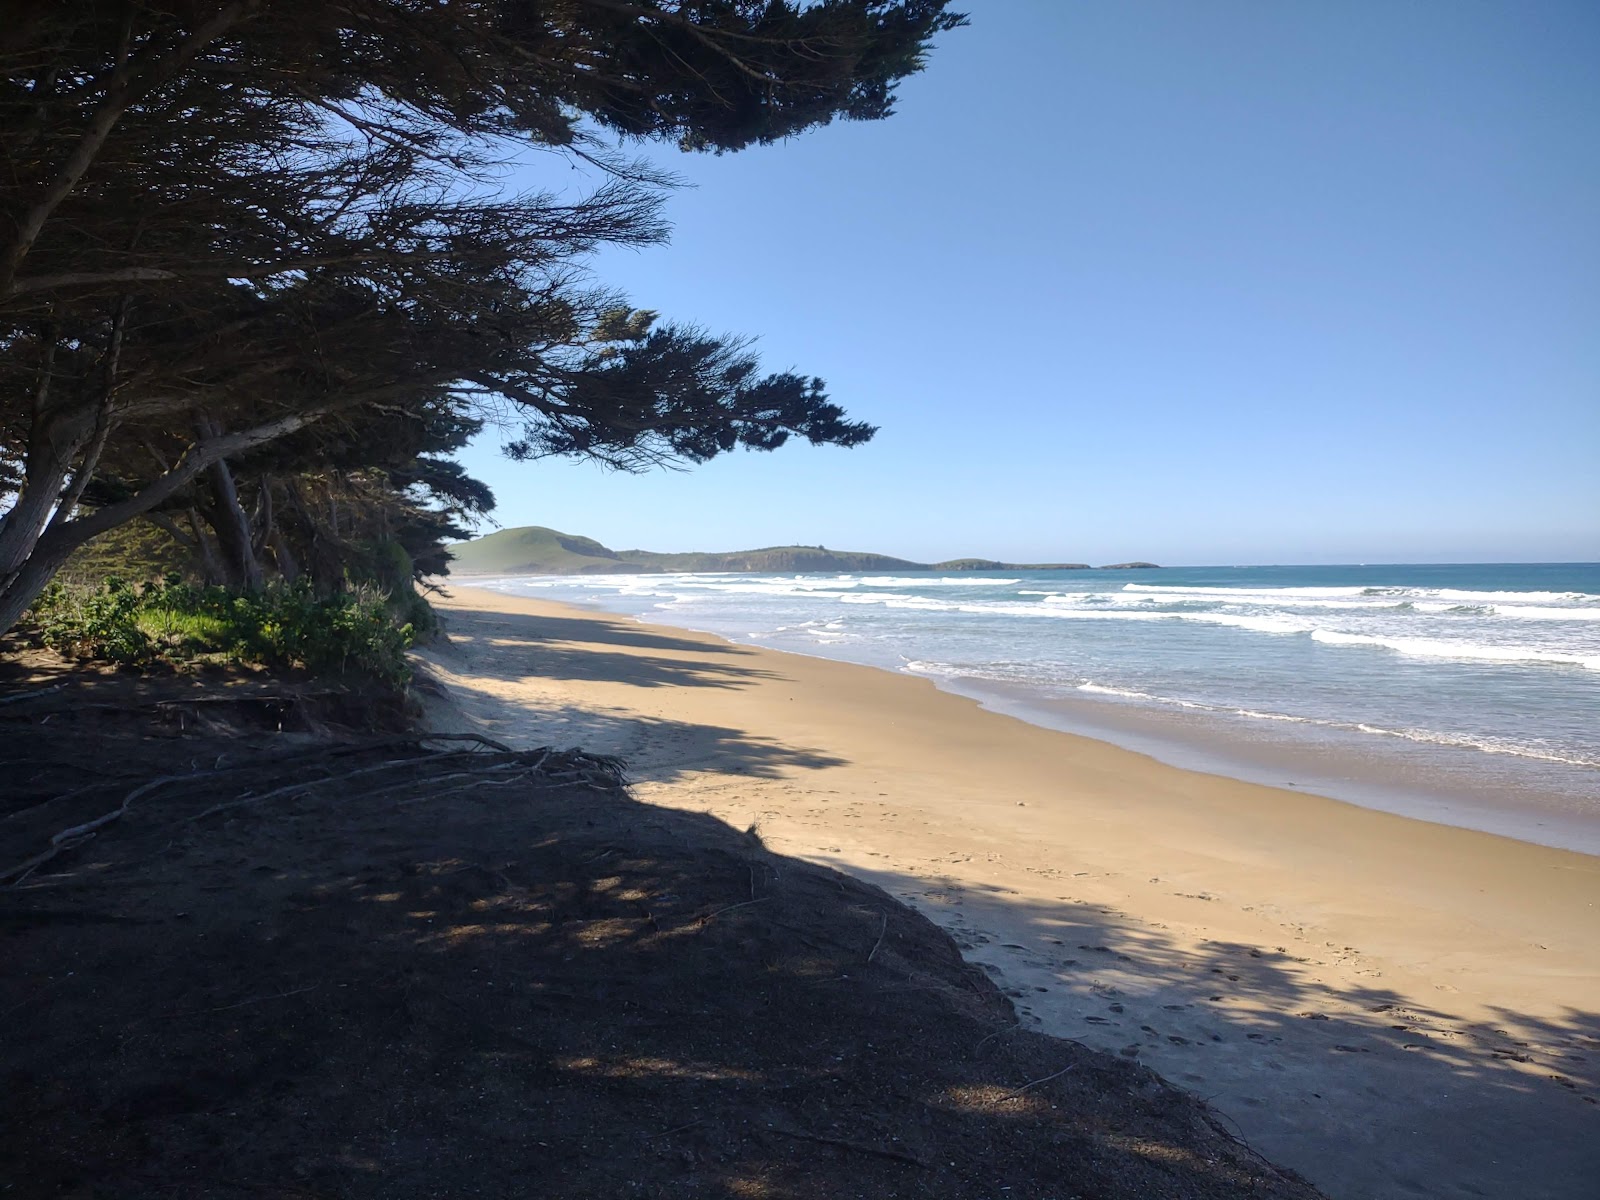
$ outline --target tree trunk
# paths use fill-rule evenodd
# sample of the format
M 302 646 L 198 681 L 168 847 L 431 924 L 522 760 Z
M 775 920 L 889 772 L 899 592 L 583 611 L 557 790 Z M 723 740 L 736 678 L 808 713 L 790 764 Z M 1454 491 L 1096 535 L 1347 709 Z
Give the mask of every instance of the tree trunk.
M 0 634 L 7 632 L 75 548 L 167 501 L 201 472 L 229 454 L 238 454 L 292 433 L 331 413 L 378 397 L 372 392 L 340 403 L 274 419 L 246 430 L 197 441 L 183 452 L 171 468 L 134 495 L 71 519 L 45 519 L 44 532 L 36 537 L 20 537 L 16 531 L 30 528 L 38 502 L 31 496 L 18 495 L 18 504 L 0 520 L 0 534 L 10 547 L 11 569 L 0 569 Z M 76 444 L 80 449 L 94 436 L 95 412 L 87 413 L 86 430 Z M 51 496 L 51 503 L 58 502 L 62 494 L 58 488 Z
M 35 465 L 34 455 L 30 454 L 27 475 L 13 505 L 0 521 L 0 586 L 17 572 L 29 557 L 48 524 L 58 501 L 68 473 L 64 461 Z
M 227 578 L 204 519 L 196 508 L 192 507 L 188 511 L 190 526 L 193 531 L 196 550 L 203 577 L 208 584 L 222 586 L 227 583 Z
M 23 565 L 46 529 L 63 494 L 74 460 L 93 435 L 95 427 L 95 409 L 87 405 L 63 412 L 59 410 L 34 417 L 30 432 L 24 480 L 11 509 L 0 520 L 0 586 Z
M 231 471 L 224 459 L 219 459 L 206 469 L 210 480 L 213 503 L 209 507 L 209 514 L 221 551 L 222 562 L 230 584 L 247 592 L 259 592 L 264 585 L 263 573 L 255 548 L 249 519 L 240 502 L 236 484 Z M 199 424 L 202 438 L 210 439 L 221 435 L 221 430 L 212 422 L 203 419 Z
M 255 510 L 252 515 L 253 537 L 252 544 L 258 557 L 269 548 L 275 532 L 275 517 L 273 497 L 273 484 L 270 476 L 262 475 L 259 480 Z
M 300 568 L 286 537 L 280 529 L 274 528 L 271 537 L 271 547 L 278 572 L 285 583 L 294 583 L 300 578 Z
M 64 537 L 46 537 L 36 544 L 33 552 L 6 580 L 0 591 L 0 632 L 9 631 L 38 597 L 81 542 Z

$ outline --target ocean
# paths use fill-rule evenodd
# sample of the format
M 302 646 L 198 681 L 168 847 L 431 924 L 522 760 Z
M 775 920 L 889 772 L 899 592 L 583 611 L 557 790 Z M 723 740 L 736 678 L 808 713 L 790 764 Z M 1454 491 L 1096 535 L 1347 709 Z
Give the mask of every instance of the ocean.
M 576 603 L 777 649 L 818 655 L 917 675 L 1027 721 L 1111 741 L 1180 766 L 1326 795 L 1384 810 L 1600 855 L 1600 563 L 1165 568 L 1128 570 L 823 575 L 692 574 L 477 578 L 466 582 L 507 592 Z

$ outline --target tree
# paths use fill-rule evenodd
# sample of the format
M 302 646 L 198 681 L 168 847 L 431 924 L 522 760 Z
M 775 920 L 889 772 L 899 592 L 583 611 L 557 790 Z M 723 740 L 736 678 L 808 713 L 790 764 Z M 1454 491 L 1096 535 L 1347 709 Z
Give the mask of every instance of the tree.
M 238 550 L 247 545 L 233 463 L 334 420 L 417 421 L 426 411 L 497 403 L 529 416 L 516 454 L 587 454 L 626 467 L 673 457 L 697 462 L 738 444 L 771 449 L 791 434 L 849 445 L 871 435 L 825 399 L 820 382 L 786 374 L 764 377 L 740 344 L 631 315 L 619 298 L 584 284 L 581 261 L 599 244 L 659 240 L 657 177 L 605 150 L 604 131 L 720 153 L 779 139 L 833 120 L 888 116 L 896 81 L 921 68 L 930 36 L 962 22 L 939 0 L 645 0 L 151 0 L 48 4 L 0 2 L 0 141 L 9 171 L 0 185 L 0 483 L 13 499 L 0 521 L 0 629 L 8 628 L 74 546 L 134 516 L 168 507 L 206 477 Z M 520 146 L 600 162 L 610 177 L 580 201 L 493 194 L 494 171 Z

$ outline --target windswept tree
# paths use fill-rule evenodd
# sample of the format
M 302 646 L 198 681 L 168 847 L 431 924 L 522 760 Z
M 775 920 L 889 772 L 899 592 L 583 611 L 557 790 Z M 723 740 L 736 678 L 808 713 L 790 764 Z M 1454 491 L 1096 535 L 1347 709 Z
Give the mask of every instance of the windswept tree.
M 658 178 L 606 149 L 614 137 L 671 139 L 686 149 L 721 152 L 785 138 L 832 120 L 886 117 L 897 81 L 920 68 L 930 37 L 962 22 L 936 0 L 303 0 L 0 0 L 0 153 L 0 490 L 0 631 L 10 626 L 74 547 L 124 521 L 190 499 L 223 524 L 246 505 L 233 464 L 304 445 L 307 462 L 275 464 L 273 479 L 312 477 L 320 468 L 315 430 L 337 422 L 414 422 L 491 405 L 528 415 L 515 455 L 588 454 L 623 467 L 668 459 L 702 460 L 738 444 L 771 449 L 790 435 L 848 445 L 871 435 L 826 399 L 819 381 L 787 374 L 765 376 L 739 344 L 643 317 L 583 278 L 582 261 L 598 245 L 658 241 Z M 603 182 L 582 199 L 499 195 L 497 170 L 529 149 L 598 164 Z M 342 474 L 404 469 L 385 462 L 341 466 Z

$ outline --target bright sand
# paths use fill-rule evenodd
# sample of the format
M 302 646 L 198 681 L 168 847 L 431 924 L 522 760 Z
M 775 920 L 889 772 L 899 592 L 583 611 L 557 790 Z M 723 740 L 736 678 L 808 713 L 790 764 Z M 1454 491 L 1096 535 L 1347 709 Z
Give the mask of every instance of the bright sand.
M 1397 1197 L 1595 1198 L 1600 1185 L 1600 858 L 1378 813 L 1333 800 L 1186 771 L 1107 744 L 1029 725 L 905 675 L 746 646 L 578 608 L 453 585 L 442 602 L 452 645 L 422 652 L 449 696 L 438 717 L 520 746 L 570 744 L 626 757 L 639 799 L 757 827 L 767 846 L 872 880 L 943 926 L 1009 993 L 1028 1026 L 1132 1057 L 1211 1101 L 1266 1156 L 1303 1173 L 1337 1200 Z

